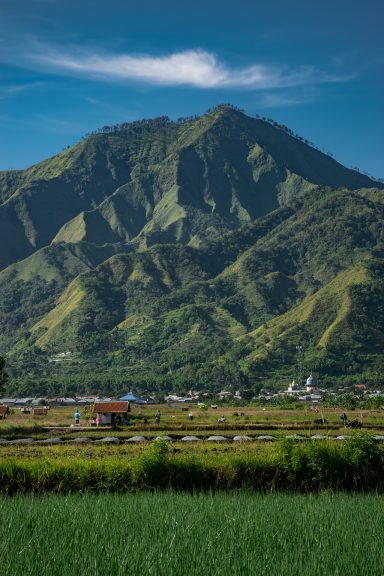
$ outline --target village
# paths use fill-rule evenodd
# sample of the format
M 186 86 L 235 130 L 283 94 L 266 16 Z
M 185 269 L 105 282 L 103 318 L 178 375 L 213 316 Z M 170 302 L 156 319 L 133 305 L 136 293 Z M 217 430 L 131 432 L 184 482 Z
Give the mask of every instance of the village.
M 373 432 L 375 440 L 383 441 L 384 421 L 384 396 L 383 392 L 369 390 L 363 385 L 340 389 L 331 393 L 319 387 L 315 375 L 311 372 L 301 386 L 292 381 L 285 389 L 273 394 L 266 393 L 246 401 L 241 397 L 241 392 L 224 390 L 216 395 L 190 390 L 183 396 L 171 393 L 164 395 L 162 404 L 157 402 L 154 395 L 139 396 L 131 391 L 119 398 L 88 396 L 69 398 L 0 398 L 0 435 L 0 444 L 30 442 L 34 441 L 56 444 L 70 440 L 83 442 L 102 441 L 106 443 L 143 442 L 165 437 L 168 441 L 196 442 L 203 440 L 218 442 L 274 441 L 281 432 L 294 440 L 319 439 L 343 440 L 350 429 L 363 427 Z M 355 399 L 356 407 L 349 405 L 331 406 L 322 399 L 328 397 Z M 377 400 L 377 410 L 364 408 L 363 402 Z M 12 433 L 8 426 L 21 430 L 19 434 Z M 23 430 L 33 432 L 28 435 L 22 434 Z
M 204 407 L 208 402 L 212 406 L 228 404 L 234 405 L 263 404 L 273 404 L 282 399 L 294 400 L 305 405 L 315 406 L 320 405 L 324 396 L 333 397 L 348 394 L 358 399 L 384 398 L 384 390 L 373 390 L 364 384 L 356 384 L 329 390 L 320 387 L 315 375 L 311 372 L 304 382 L 293 379 L 286 388 L 275 392 L 263 390 L 256 397 L 248 390 L 232 390 L 224 389 L 216 393 L 204 391 L 189 390 L 184 396 L 173 392 L 169 393 L 160 398 L 158 394 L 152 394 L 148 393 L 144 395 L 135 394 L 132 390 L 118 398 L 110 397 L 101 397 L 97 395 L 90 395 L 70 397 L 23 397 L 17 398 L 6 397 L 0 398 L 0 406 L 19 409 L 24 413 L 32 413 L 43 416 L 50 407 L 67 406 L 78 407 L 92 405 L 99 402 L 125 401 L 139 405 L 144 405 L 181 403 L 195 404 L 200 407 Z

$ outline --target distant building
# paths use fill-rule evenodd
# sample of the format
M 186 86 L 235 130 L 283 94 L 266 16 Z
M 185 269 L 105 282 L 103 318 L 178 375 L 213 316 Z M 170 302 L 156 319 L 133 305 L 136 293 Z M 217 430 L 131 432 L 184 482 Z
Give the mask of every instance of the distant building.
M 295 380 L 292 380 L 291 384 L 288 386 L 287 391 L 287 392 L 292 394 L 293 393 L 297 391 L 297 386 Z
M 367 387 L 365 384 L 355 384 L 354 387 L 357 390 L 365 391 Z
M 307 379 L 306 382 L 306 391 L 309 392 L 313 392 L 317 385 L 317 380 L 315 377 L 312 372 L 311 373 Z
M 95 402 L 93 412 L 97 419 L 101 418 L 101 425 L 110 425 L 114 426 L 119 420 L 124 419 L 128 419 L 128 414 L 130 411 L 130 403 L 127 401 L 110 401 L 106 402 Z
M 9 407 L 6 405 L 0 405 L 0 419 L 4 419 L 7 417 L 5 416 L 9 414 Z
M 219 395 L 220 400 L 228 399 L 228 398 L 232 397 L 232 392 L 231 392 L 224 390 L 220 392 Z
M 142 404 L 146 404 L 147 402 L 146 400 L 141 397 L 136 395 L 131 391 L 127 393 L 127 394 L 120 398 L 120 400 L 125 401 L 127 401 L 131 403 Z
M 279 393 L 283 395 L 293 396 L 297 397 L 300 401 L 307 401 L 312 400 L 316 403 L 321 397 L 312 393 L 316 392 L 317 380 L 312 372 L 306 380 L 305 387 L 300 388 L 297 384 L 295 380 L 293 380 L 286 390 Z
M 33 414 L 35 415 L 42 416 L 46 416 L 48 412 L 48 407 L 35 407 L 37 408 L 33 408 Z
M 193 402 L 193 399 L 189 396 L 183 397 L 173 394 L 171 394 L 164 397 L 164 400 L 169 403 L 173 402 L 176 403 L 189 403 Z

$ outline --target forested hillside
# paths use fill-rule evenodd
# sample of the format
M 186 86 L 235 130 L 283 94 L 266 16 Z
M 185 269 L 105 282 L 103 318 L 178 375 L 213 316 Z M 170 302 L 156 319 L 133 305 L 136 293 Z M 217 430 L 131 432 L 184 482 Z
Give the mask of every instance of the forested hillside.
M 293 135 L 289 130 L 261 119 L 252 119 L 230 106 L 219 106 L 204 116 L 172 122 L 165 118 L 106 128 L 59 155 L 25 171 L 0 173 L 0 344 L 7 357 L 13 389 L 21 393 L 72 393 L 78 391 L 117 391 L 132 387 L 154 390 L 217 389 L 224 386 L 249 387 L 256 391 L 264 386 L 283 386 L 296 372 L 296 346 L 303 346 L 304 370 L 316 370 L 326 385 L 346 380 L 378 383 L 384 365 L 383 236 L 384 196 L 383 185 L 346 168 Z

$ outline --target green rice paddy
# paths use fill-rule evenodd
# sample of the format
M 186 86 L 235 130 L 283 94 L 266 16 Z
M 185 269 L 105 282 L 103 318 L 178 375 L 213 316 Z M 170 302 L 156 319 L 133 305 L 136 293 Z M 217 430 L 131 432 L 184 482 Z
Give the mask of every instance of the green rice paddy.
M 330 439 L 311 441 L 308 436 L 318 431 L 305 412 L 258 412 L 242 420 L 228 411 L 224 428 L 218 429 L 216 414 L 204 411 L 189 422 L 184 411 L 164 407 L 160 426 L 145 425 L 139 420 L 125 430 L 49 431 L 30 429 L 18 413 L 0 426 L 1 437 L 10 439 L 28 437 L 46 440 L 56 435 L 63 441 L 58 444 L 1 444 L 0 449 L 0 551 L 2 573 L 6 576 L 96 576 L 100 575 L 209 576 L 384 576 L 384 554 L 382 544 L 384 507 L 384 446 L 373 438 L 373 433 L 381 433 L 382 413 L 364 416 L 364 422 L 380 423 L 377 430 L 351 431 L 343 443 L 330 438 L 343 432 L 338 414 L 326 413 L 330 428 L 321 429 Z M 259 426 L 275 436 L 275 442 L 214 443 L 203 440 L 194 444 L 182 443 L 179 437 L 189 433 L 204 437 L 211 434 L 261 434 Z M 137 433 L 149 438 L 166 434 L 173 435 L 173 443 L 151 442 L 135 445 L 123 441 Z M 53 423 L 72 419 L 72 409 L 50 414 Z M 99 444 L 95 440 L 111 434 L 120 438 L 120 445 Z M 78 445 L 70 441 L 83 435 L 92 437 L 93 442 Z M 286 435 L 293 432 L 307 436 L 307 441 L 289 440 Z
M 113 494 L 59 495 L 0 497 L 0 554 L 3 574 L 10 576 L 93 576 L 97 575 L 216 576 L 220 575 L 243 576 L 383 576 L 384 550 L 382 543 L 384 512 L 384 498 L 378 495 L 326 494 L 319 495 L 251 494 L 243 491 L 229 493 L 203 493 L 141 492 L 122 495 Z

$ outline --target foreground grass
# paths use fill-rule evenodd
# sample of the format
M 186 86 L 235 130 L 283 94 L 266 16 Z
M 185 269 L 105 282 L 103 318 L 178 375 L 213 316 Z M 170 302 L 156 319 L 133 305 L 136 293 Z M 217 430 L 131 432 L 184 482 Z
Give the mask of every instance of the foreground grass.
M 253 495 L 245 492 L 190 495 L 186 494 L 144 492 L 127 495 L 84 495 L 0 498 L 0 552 L 2 560 L 2 572 L 8 576 L 64 576 L 76 574 L 91 576 L 95 574 L 177 576 L 211 575 L 312 576 L 383 576 L 384 551 L 381 542 L 384 517 L 384 500 L 381 496 L 336 494 L 317 496 Z

